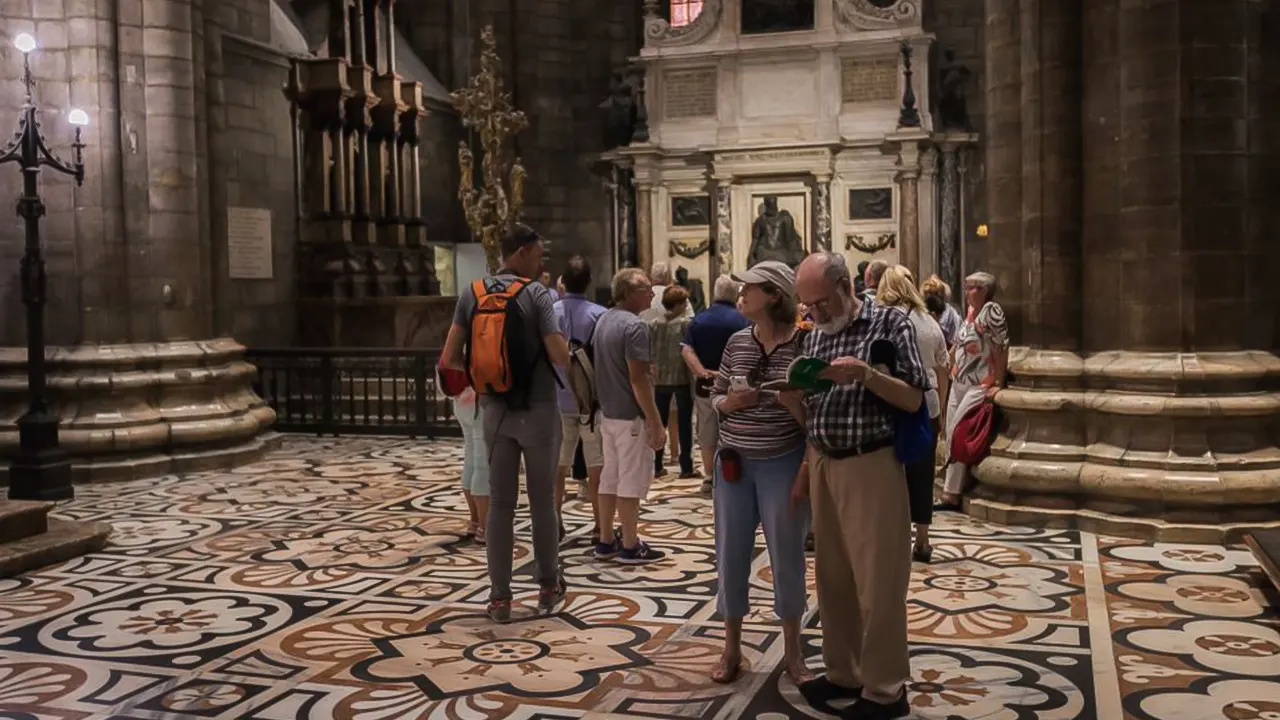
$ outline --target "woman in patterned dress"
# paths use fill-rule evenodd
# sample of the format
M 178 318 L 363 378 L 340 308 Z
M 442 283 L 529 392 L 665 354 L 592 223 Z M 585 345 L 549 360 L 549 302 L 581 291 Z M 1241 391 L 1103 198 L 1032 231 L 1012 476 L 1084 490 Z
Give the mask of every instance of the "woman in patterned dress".
M 957 423 L 973 408 L 985 400 L 993 398 L 1003 386 L 1006 378 L 1009 339 L 1005 317 L 1001 306 L 994 301 L 997 291 L 996 279 L 990 273 L 978 272 L 966 278 L 963 289 L 968 312 L 958 332 L 955 344 L 951 391 L 945 416 L 948 463 L 941 502 L 934 507 L 935 511 L 958 510 L 969 467 L 950 459 L 950 441 Z

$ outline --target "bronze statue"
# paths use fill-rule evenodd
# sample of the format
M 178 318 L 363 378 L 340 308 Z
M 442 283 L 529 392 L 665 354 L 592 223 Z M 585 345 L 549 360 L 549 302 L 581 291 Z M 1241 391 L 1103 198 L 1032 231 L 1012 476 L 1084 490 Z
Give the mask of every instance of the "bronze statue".
M 689 293 L 689 302 L 695 314 L 706 308 L 705 293 L 702 281 L 699 279 L 690 280 L 687 268 L 681 266 L 676 269 L 675 274 L 676 284 L 685 288 Z
M 948 48 L 943 54 L 943 62 L 939 69 L 938 96 L 938 116 L 939 124 L 942 129 L 969 132 L 973 130 L 967 107 L 966 86 L 972 71 L 962 64 L 955 62 L 954 51 Z
M 748 268 L 764 260 L 773 260 L 782 262 L 793 268 L 799 265 L 805 256 L 804 242 L 796 230 L 794 216 L 786 209 L 779 210 L 777 196 L 765 196 L 760 213 L 752 224 L 752 242 L 748 257 Z
M 630 145 L 636 128 L 637 112 L 635 85 L 632 74 L 626 70 L 615 70 L 611 76 L 609 97 L 598 105 L 603 111 L 603 139 L 606 150 Z

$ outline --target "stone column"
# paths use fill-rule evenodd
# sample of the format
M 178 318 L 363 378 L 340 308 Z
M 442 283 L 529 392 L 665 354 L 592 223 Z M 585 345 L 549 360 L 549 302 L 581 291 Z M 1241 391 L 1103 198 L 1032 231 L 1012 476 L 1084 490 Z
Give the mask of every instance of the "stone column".
M 636 190 L 636 238 L 637 242 L 636 255 L 638 266 L 647 272 L 654 262 L 653 247 L 652 199 L 653 188 L 650 184 L 637 182 L 635 186 Z
M 1021 63 L 1019 9 L 1020 0 L 985 0 L 985 99 L 986 121 L 984 139 L 989 237 L 985 254 L 987 269 L 1001 282 L 1000 301 L 1012 326 L 1018 327 L 1021 315 L 1021 276 L 1022 146 Z M 954 289 L 956 301 L 963 304 L 961 288 L 957 285 Z
M 112 15 L 85 17 L 91 7 L 78 6 L 67 22 L 97 36 L 87 67 L 100 68 L 107 81 L 97 86 L 94 125 L 120 138 L 85 157 L 93 163 L 84 185 L 112 198 L 97 222 L 73 228 L 86 270 L 92 278 L 97 256 L 114 272 L 115 292 L 90 292 L 87 300 L 113 309 L 96 315 L 104 319 L 126 317 L 127 322 L 83 323 L 78 330 L 55 339 L 62 347 L 49 347 L 49 387 L 52 405 L 62 418 L 60 441 L 73 458 L 73 475 L 77 481 L 151 475 L 232 464 L 258 456 L 265 447 L 260 435 L 275 416 L 251 390 L 255 369 L 243 360 L 244 348 L 230 338 L 214 338 L 213 243 L 225 243 L 225 237 L 212 237 L 208 169 L 209 79 L 220 71 L 221 41 L 213 4 L 198 0 L 167 0 L 155 3 L 119 4 Z M 25 409 L 25 364 L 26 348 L 0 348 L 0 456 L 13 452 L 18 438 L 13 422 Z M 75 69 L 69 74 L 72 87 L 81 82 Z
M 832 240 L 831 177 L 824 175 L 815 176 L 813 203 L 813 216 L 814 236 L 811 251 L 831 251 Z
M 715 178 L 714 212 L 715 216 L 715 234 L 716 266 L 712 268 L 712 284 L 715 278 L 722 274 L 730 273 L 734 270 L 732 220 L 731 186 L 732 178 Z
M 920 147 L 916 140 L 907 140 L 901 143 L 899 153 L 898 171 L 895 179 L 899 186 L 900 200 L 899 231 L 898 236 L 899 262 L 918 276 L 920 272 L 920 201 L 919 197 L 920 159 Z
M 1009 422 L 979 470 L 969 510 L 1000 522 L 1068 524 L 1097 531 L 1187 541 L 1234 541 L 1247 526 L 1280 526 L 1280 453 L 1275 432 L 1280 415 L 1280 372 L 1275 324 L 1257 319 L 1275 311 L 1278 285 L 1269 275 L 1264 227 L 1275 227 L 1278 209 L 1262 200 L 1253 179 L 1263 177 L 1268 136 L 1252 103 L 1269 73 L 1263 56 L 1261 8 L 1216 14 L 1211 24 L 1199 17 L 1200 3 L 1182 0 L 1131 8 L 1117 0 L 1091 2 L 1082 19 L 1051 0 L 1022 2 L 1024 98 L 1022 212 L 1025 316 L 1014 328 L 1011 387 L 997 398 Z M 1072 113 L 1068 68 L 1083 68 L 1083 113 Z M 1086 118 L 1080 161 L 1071 159 L 1072 116 Z M 1075 206 L 1069 181 L 1075 171 L 1083 180 L 1082 200 Z M 1144 78 L 1143 93 L 1127 92 L 1124 78 Z M 1230 131 L 1253 124 L 1258 133 Z M 1071 256 L 1088 262 L 1076 269 Z
M 1081 254 L 1081 91 L 1082 13 L 1078 5 L 1050 0 L 1020 0 L 1022 135 L 1022 161 L 1021 276 L 1000 279 L 1005 284 L 1022 283 L 1023 313 L 1019 343 L 1036 349 L 1074 351 L 1080 348 L 1081 317 L 1080 276 Z
M 939 160 L 941 167 L 941 202 L 938 255 L 938 275 L 952 287 L 954 292 L 961 287 L 960 270 L 960 195 L 958 147 L 953 143 L 942 144 Z

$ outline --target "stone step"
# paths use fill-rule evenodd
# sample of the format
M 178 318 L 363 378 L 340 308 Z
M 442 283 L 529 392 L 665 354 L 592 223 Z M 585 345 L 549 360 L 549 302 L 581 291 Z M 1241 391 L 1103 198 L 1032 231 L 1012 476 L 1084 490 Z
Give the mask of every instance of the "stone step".
M 1275 586 L 1280 590 L 1280 530 L 1276 529 L 1254 531 L 1245 535 L 1245 542 Z
M 47 530 L 47 517 L 54 504 L 49 502 L 0 499 L 0 545 L 43 533 Z
M 5 543 L 0 545 L 0 578 L 6 578 L 31 570 L 62 562 L 103 548 L 112 529 L 109 524 L 100 522 L 73 522 L 49 517 L 46 532 Z

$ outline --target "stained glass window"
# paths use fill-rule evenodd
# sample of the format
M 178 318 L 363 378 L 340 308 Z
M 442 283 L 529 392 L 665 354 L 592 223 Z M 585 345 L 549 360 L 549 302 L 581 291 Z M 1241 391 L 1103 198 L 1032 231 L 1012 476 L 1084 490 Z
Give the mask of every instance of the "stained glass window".
M 698 17 L 702 10 L 703 0 L 670 0 L 670 24 L 674 27 L 678 27 L 690 24 Z

